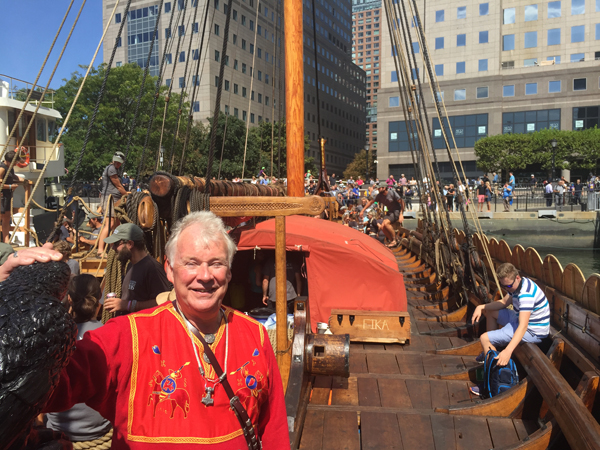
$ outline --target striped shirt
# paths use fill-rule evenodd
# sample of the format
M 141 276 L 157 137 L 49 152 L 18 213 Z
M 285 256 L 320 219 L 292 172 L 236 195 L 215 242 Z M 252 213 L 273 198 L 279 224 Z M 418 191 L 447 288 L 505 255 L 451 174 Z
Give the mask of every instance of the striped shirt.
M 527 331 L 539 337 L 546 337 L 550 331 L 550 312 L 549 303 L 543 291 L 530 279 L 523 277 L 521 284 L 520 289 L 512 294 L 513 308 L 517 315 L 522 311 L 531 312 Z

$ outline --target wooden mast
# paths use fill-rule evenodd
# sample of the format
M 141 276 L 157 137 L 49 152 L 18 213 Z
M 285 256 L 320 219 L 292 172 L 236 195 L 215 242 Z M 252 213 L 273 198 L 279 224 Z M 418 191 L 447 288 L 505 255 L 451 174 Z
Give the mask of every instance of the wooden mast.
M 304 88 L 303 65 L 303 2 L 299 0 L 284 0 L 285 60 L 286 139 L 287 151 L 287 184 L 289 197 L 304 197 Z

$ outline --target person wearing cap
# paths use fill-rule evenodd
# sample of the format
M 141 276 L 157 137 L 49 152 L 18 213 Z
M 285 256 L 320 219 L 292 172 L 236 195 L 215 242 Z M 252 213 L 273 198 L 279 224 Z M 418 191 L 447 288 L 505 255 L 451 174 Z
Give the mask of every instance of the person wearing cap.
M 100 200 L 102 214 L 108 217 L 110 214 L 110 222 L 100 233 L 98 244 L 98 256 L 102 257 L 104 250 L 104 240 L 115 227 L 119 224 L 118 220 L 115 216 L 114 205 L 118 203 L 122 196 L 127 193 L 121 182 L 118 171 L 124 162 L 124 153 L 117 151 L 113 156 L 112 163 L 105 168 L 102 177 L 101 197 Z M 112 204 L 109 209 L 109 198 L 112 198 Z
M 130 179 L 126 171 L 123 174 L 122 182 L 123 188 L 124 186 L 125 191 L 129 191 L 130 183 Z
M 535 174 L 531 174 L 531 177 L 529 181 L 531 192 L 532 198 L 534 198 L 535 193 L 535 189 L 537 186 L 537 180 L 534 175 Z
M 92 229 L 91 234 L 89 238 L 87 238 L 81 235 L 79 237 L 79 242 L 87 245 L 94 246 L 96 242 L 101 229 L 102 223 L 102 217 L 91 213 L 86 214 L 87 225 Z
M 118 259 L 123 263 L 130 262 L 123 280 L 121 298 L 113 298 L 105 299 L 104 308 L 110 312 L 133 312 L 157 306 L 156 298 L 160 293 L 171 290 L 172 287 L 161 264 L 149 255 L 146 249 L 143 230 L 135 224 L 126 223 L 118 226 L 112 235 L 103 240 L 107 244 L 112 244 L 118 253 Z
M 392 224 L 398 221 L 402 224 L 403 220 L 404 203 L 402 199 L 395 189 L 389 189 L 387 182 L 380 182 L 378 186 L 378 193 L 374 194 L 362 211 L 360 213 L 360 218 L 364 218 L 364 211 L 368 209 L 373 203 L 377 202 L 381 205 L 387 207 L 387 214 L 384 219 L 382 225 L 382 229 L 389 242 L 387 246 L 391 248 L 397 246 L 398 244 L 395 238 L 395 233 L 392 227 Z
M 8 170 L 14 158 L 18 157 L 13 149 L 5 153 L 4 162 L 0 164 L 0 180 L 2 180 L 6 177 L 6 181 L 1 193 L 0 206 L 0 213 L 2 224 L 2 230 L 3 242 L 9 243 L 10 239 L 11 211 L 11 202 L 13 195 L 13 191 L 18 187 L 18 183 L 25 179 L 15 174 L 14 169 L 11 169 L 7 178 L 6 175 Z

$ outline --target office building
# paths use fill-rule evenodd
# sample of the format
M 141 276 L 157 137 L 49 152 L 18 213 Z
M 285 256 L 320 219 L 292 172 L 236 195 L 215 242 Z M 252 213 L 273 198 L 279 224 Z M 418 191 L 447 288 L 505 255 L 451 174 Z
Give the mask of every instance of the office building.
M 382 17 L 381 0 L 353 0 L 352 11 L 352 30 L 353 34 L 352 61 L 365 71 L 366 79 L 366 101 L 367 105 L 366 124 L 366 143 L 371 151 L 377 151 L 377 101 L 380 79 L 380 44 Z
M 476 141 L 486 136 L 508 133 L 529 133 L 546 128 L 565 130 L 579 130 L 596 126 L 599 122 L 600 89 L 597 60 L 600 56 L 600 0 L 569 0 L 536 2 L 520 0 L 497 2 L 439 0 L 432 3 L 419 0 L 420 12 L 427 39 L 432 67 L 437 77 L 460 155 L 468 176 L 482 175 L 477 169 L 474 147 Z M 383 55 L 378 114 L 379 123 L 378 176 L 413 174 L 413 169 L 404 116 L 399 98 L 399 91 L 386 18 L 384 16 L 382 51 Z M 452 174 L 428 84 L 424 86 L 424 97 L 443 178 L 451 178 Z M 424 70 L 421 47 L 412 25 L 409 31 L 418 62 L 417 74 L 423 82 Z
M 284 5 L 273 0 L 235 0 L 232 6 L 227 55 L 222 55 L 227 3 L 222 0 L 210 0 L 210 13 L 201 55 L 199 51 L 203 22 L 204 2 L 199 2 L 197 19 L 193 18 L 197 0 L 165 1 L 160 16 L 158 10 L 159 0 L 139 0 L 133 3 L 121 39 L 117 41 L 118 31 L 123 17 L 125 5 L 119 6 L 110 26 L 104 45 L 104 60 L 108 62 L 115 43 L 117 47 L 114 66 L 134 62 L 144 67 L 149 52 L 153 29 L 158 19 L 158 45 L 155 44 L 150 62 L 150 74 L 158 75 L 163 54 L 166 53 L 163 82 L 172 86 L 174 92 L 186 91 L 189 95 L 195 83 L 199 88 L 193 105 L 194 119 L 206 122 L 213 113 L 219 76 L 220 62 L 225 58 L 225 68 L 220 109 L 254 126 L 263 121 L 272 122 L 284 117 L 285 111 L 283 34 L 280 10 Z M 317 0 L 317 42 L 322 124 L 322 133 L 328 140 L 328 167 L 340 171 L 349 163 L 364 141 L 364 94 L 364 73 L 353 67 L 348 52 L 350 40 L 350 6 L 339 0 L 327 2 Z M 312 11 L 308 0 L 304 6 L 305 46 L 305 86 L 306 130 L 312 145 L 305 155 L 318 157 L 314 72 L 316 68 L 312 51 Z M 105 26 L 114 6 L 114 0 L 103 0 L 103 21 Z M 196 64 L 200 58 L 200 77 L 195 76 Z

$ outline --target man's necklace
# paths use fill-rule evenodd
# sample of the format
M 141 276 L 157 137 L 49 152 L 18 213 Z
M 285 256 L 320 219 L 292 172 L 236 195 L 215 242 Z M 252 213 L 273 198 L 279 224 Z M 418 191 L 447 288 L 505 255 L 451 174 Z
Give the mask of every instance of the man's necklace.
M 212 397 L 215 391 L 216 386 L 221 382 L 221 378 L 210 379 L 206 376 L 200 360 L 197 347 L 194 342 L 192 335 L 197 328 L 186 318 L 180 308 L 178 308 L 179 311 L 186 324 L 187 329 L 192 345 L 199 370 L 200 373 L 205 380 L 205 395 L 202 399 L 202 403 L 206 406 L 214 406 L 214 400 Z M 227 374 L 228 347 L 229 341 L 228 324 L 227 318 L 221 309 L 220 312 L 225 320 L 226 342 L 224 372 L 222 373 Z M 215 342 L 216 337 L 215 334 L 207 334 L 203 336 L 208 345 Z M 210 360 L 204 351 L 203 353 L 203 358 L 206 363 L 210 365 Z M 209 387 L 208 382 L 214 383 Z M 219 328 L 220 326 L 220 320 L 219 322 Z

